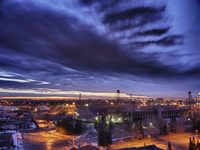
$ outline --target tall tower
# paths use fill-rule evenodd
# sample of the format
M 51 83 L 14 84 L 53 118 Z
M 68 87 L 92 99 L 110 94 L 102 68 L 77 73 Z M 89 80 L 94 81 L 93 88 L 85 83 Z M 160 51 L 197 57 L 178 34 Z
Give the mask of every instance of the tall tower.
M 118 88 L 117 93 L 117 100 L 121 99 L 120 98 L 120 90 Z
M 188 93 L 188 97 L 189 109 L 191 109 L 192 99 L 192 94 L 190 90 Z
M 79 101 L 81 101 L 81 92 L 79 95 Z
M 130 99 L 132 102 L 133 97 L 131 93 L 130 95 Z

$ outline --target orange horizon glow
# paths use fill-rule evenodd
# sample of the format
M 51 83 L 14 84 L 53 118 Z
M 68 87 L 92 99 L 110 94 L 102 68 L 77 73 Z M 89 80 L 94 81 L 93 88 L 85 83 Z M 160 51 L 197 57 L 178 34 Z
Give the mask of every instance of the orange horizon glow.
M 9 99 L 13 99 L 11 98 L 18 99 L 57 99 L 63 99 L 67 100 L 72 99 L 74 100 L 79 99 L 79 95 L 81 94 L 81 98 L 83 99 L 94 98 L 92 99 L 105 98 L 115 98 L 117 97 L 117 93 L 111 92 L 99 92 L 81 91 L 72 91 L 53 89 L 6 89 L 0 88 L 0 93 L 7 93 L 7 95 L 5 96 L 1 96 L 0 98 Z M 124 93 L 120 93 L 120 97 L 124 98 L 128 98 L 131 96 L 128 94 Z M 138 97 L 145 98 L 148 96 L 140 96 L 134 95 L 131 97 Z M 17 94 L 20 96 L 9 96 L 13 94 Z

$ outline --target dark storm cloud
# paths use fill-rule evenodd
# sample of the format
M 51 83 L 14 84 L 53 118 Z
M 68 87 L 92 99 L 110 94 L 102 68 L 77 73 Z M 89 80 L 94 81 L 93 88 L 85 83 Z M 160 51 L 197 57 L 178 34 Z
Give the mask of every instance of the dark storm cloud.
M 162 16 L 159 14 L 155 16 L 148 16 L 144 17 L 134 20 L 128 20 L 124 22 L 123 21 L 116 24 L 110 24 L 108 25 L 111 30 L 111 31 L 116 32 L 123 32 L 127 30 L 131 30 L 136 28 L 139 27 L 143 27 L 145 25 L 151 24 L 156 22 L 160 20 L 161 18 L 162 20 Z
M 137 27 L 141 27 L 145 25 L 154 23 L 163 19 L 163 17 L 161 13 L 155 13 L 153 14 L 149 13 L 140 14 L 138 13 L 140 12 L 136 13 L 127 17 L 127 19 L 122 17 L 122 16 L 126 14 L 124 14 L 120 17 L 117 16 L 120 14 L 114 14 L 116 13 L 106 16 L 106 18 L 104 20 L 105 23 L 109 25 L 110 29 L 113 31 L 122 31 L 129 30 L 133 29 Z M 140 9 L 144 9 L 145 11 L 145 8 L 137 8 Z M 112 15 L 115 16 L 112 20 Z M 148 8 L 147 7 L 147 11 L 148 13 Z M 118 21 L 118 23 L 115 22 Z
M 95 2 L 97 1 L 95 0 L 80 0 L 81 3 L 85 5 L 90 5 Z
M 107 25 L 108 25 L 111 30 L 114 31 L 120 31 L 133 29 L 137 27 L 143 26 L 149 24 L 159 21 L 166 18 L 163 18 L 163 14 L 165 11 L 165 5 L 157 6 L 138 6 L 134 7 L 134 5 L 134 2 L 133 2 L 126 0 L 119 1 L 113 0 L 108 1 L 106 0 L 99 1 L 93 0 L 80 0 L 81 3 L 87 6 L 92 4 L 96 4 L 95 7 L 98 12 L 103 15 L 102 22 Z M 123 6 L 126 5 L 126 7 Z M 133 6 L 133 7 L 131 7 L 129 6 Z
M 19 6 L 13 4 L 7 8 L 12 7 L 12 11 L 6 11 L 9 9 L 3 8 L 3 16 L 1 19 L 1 23 L 0 46 L 4 49 L 22 54 L 24 58 L 32 57 L 36 57 L 43 59 L 69 67 L 85 71 L 103 72 L 105 71 L 119 73 L 138 73 L 136 74 L 144 73 L 153 74 L 158 69 L 160 70 L 160 74 L 163 74 L 171 72 L 170 68 L 167 68 L 163 65 L 158 65 L 159 63 L 153 60 L 146 58 L 146 62 L 141 61 L 137 53 L 135 53 L 133 57 L 123 51 L 123 49 L 105 36 L 99 35 L 88 25 L 80 21 L 75 17 L 65 14 L 59 13 L 55 11 L 50 11 L 47 9 L 43 9 L 36 7 L 32 7 L 30 10 L 26 9 L 27 5 Z M 22 68 L 31 72 L 37 70 L 51 72 L 51 68 L 42 68 L 46 65 L 38 62 L 31 62 L 24 61 L 17 63 L 11 60 L 7 61 L 3 61 L 8 63 L 8 67 Z M 147 12 L 152 11 L 154 10 L 148 10 Z M 37 65 L 37 63 L 41 64 Z
M 195 75 L 198 77 L 199 77 L 200 71 L 200 67 L 196 67 L 192 68 L 186 72 L 187 74 L 192 76 Z
M 163 35 L 168 32 L 170 28 L 160 28 L 158 29 L 152 29 L 139 32 L 135 33 L 135 35 L 144 36 L 153 35 L 158 36 Z
M 132 42 L 128 44 L 133 45 L 135 45 L 133 46 L 140 47 L 147 46 L 153 44 L 164 46 L 173 46 L 178 44 L 182 44 L 183 42 L 183 37 L 179 35 L 175 35 L 171 36 L 167 36 L 158 40 L 141 41 L 137 42 Z
M 157 14 L 161 14 L 165 9 L 165 7 L 156 8 L 152 7 L 137 7 L 135 8 L 131 8 L 124 11 L 119 12 L 115 12 L 109 13 L 104 17 L 103 22 L 106 23 L 113 24 L 118 22 L 119 21 L 129 20 L 141 18 L 145 17 L 146 19 L 151 16 L 153 15 L 156 16 Z
M 123 34 L 116 38 L 119 39 L 126 39 L 124 38 L 130 39 L 134 39 L 140 37 L 154 36 L 157 37 L 167 35 L 167 34 L 170 29 L 169 27 L 167 28 L 155 28 L 142 31 L 137 31 L 132 33 L 128 35 Z M 183 36 L 182 35 L 178 35 L 182 38 L 183 40 Z
M 181 35 L 167 32 L 171 29 L 162 27 L 152 28 L 141 28 L 144 26 L 153 24 L 163 20 L 163 15 L 166 10 L 166 6 L 139 6 L 120 10 L 110 11 L 109 9 L 117 6 L 112 2 L 102 2 L 91 0 L 82 0 L 78 7 L 86 7 L 90 8 L 93 3 L 98 3 L 100 9 L 95 9 L 96 13 L 103 16 L 98 21 L 108 32 L 98 30 L 94 25 L 89 23 L 87 16 L 70 12 L 80 11 L 69 7 L 63 10 L 46 6 L 33 1 L 27 1 L 22 3 L 6 1 L 0 1 L 0 68 L 6 71 L 15 72 L 27 75 L 28 77 L 32 77 L 36 80 L 19 84 L 14 81 L 0 81 L 1 86 L 13 86 L 36 87 L 44 80 L 53 83 L 63 84 L 67 83 L 75 85 L 82 80 L 87 80 L 89 76 L 102 77 L 107 75 L 112 76 L 117 76 L 127 74 L 132 76 L 145 77 L 149 78 L 154 77 L 164 78 L 169 77 L 175 78 L 188 76 L 193 74 L 200 75 L 198 68 L 192 68 L 192 70 L 182 71 L 177 71 L 177 66 L 172 66 L 162 62 L 156 57 L 152 57 L 152 55 L 138 50 L 142 47 L 153 45 L 165 47 L 170 47 L 182 44 L 184 37 Z M 134 49 L 128 48 L 116 40 L 110 38 L 110 34 L 120 33 L 124 30 L 135 29 L 135 27 L 140 27 L 140 30 L 135 30 L 133 37 L 123 38 L 130 40 L 128 44 L 134 45 Z M 138 36 L 145 37 L 151 35 L 158 37 L 160 39 L 135 40 Z M 71 80 L 68 82 L 65 80 Z M 53 86 L 51 83 L 49 86 Z M 42 85 L 46 87 L 47 85 Z
M 173 46 L 178 44 L 182 44 L 183 42 L 184 37 L 181 35 L 176 35 L 171 33 L 162 38 L 158 39 L 154 39 L 142 40 L 138 41 L 137 36 L 155 36 L 160 36 L 166 34 L 170 29 L 170 27 L 163 27 L 152 29 L 142 29 L 143 27 L 148 25 L 152 25 L 156 23 L 163 22 L 167 23 L 166 21 L 167 19 L 164 14 L 166 10 L 166 6 L 162 5 L 158 6 L 145 6 L 129 7 L 125 9 L 116 11 L 116 9 L 115 9 L 110 12 L 106 11 L 103 18 L 103 23 L 107 24 L 111 32 L 111 34 L 116 32 L 122 34 L 116 39 L 123 40 L 125 39 L 130 40 L 132 40 L 125 44 L 133 46 L 133 48 L 137 48 L 151 45 L 166 46 Z M 137 29 L 139 27 L 138 31 L 134 31 L 131 35 L 125 36 L 124 32 Z M 112 8 L 114 6 L 111 4 L 108 5 Z M 105 3 L 101 4 L 105 6 Z
M 80 70 L 96 71 L 99 72 L 107 71 L 119 73 L 148 74 L 153 75 L 157 75 L 156 70 L 160 69 L 159 74 L 167 75 L 173 73 L 173 70 L 167 66 L 160 64 L 155 60 L 151 60 L 151 58 L 146 58 L 135 53 L 133 57 L 124 52 L 122 48 L 114 43 L 104 36 L 99 35 L 89 26 L 80 21 L 76 18 L 67 14 L 60 13 L 46 9 L 42 9 L 37 7 L 32 7 L 30 10 L 26 9 L 26 5 L 22 6 L 12 5 L 6 7 L 13 7 L 12 11 L 6 11 L 9 9 L 3 8 L 3 16 L 1 19 L 1 26 L 0 43 L 1 47 L 16 52 L 21 53 L 25 55 L 37 57 L 66 66 Z M 164 7 L 157 9 L 149 7 L 140 7 L 117 13 L 113 13 L 106 16 L 104 22 L 112 23 L 122 19 L 129 19 L 138 15 L 157 13 L 164 10 Z M 7 65 L 13 66 L 16 68 L 21 67 L 30 71 L 39 70 L 44 70 L 50 73 L 52 69 L 48 67 L 43 68 L 44 64 L 38 65 L 34 65 L 35 63 L 22 62 L 16 63 L 17 60 L 9 60 Z M 157 41 L 153 41 L 133 43 L 131 44 L 143 45 L 152 44 L 152 43 L 164 45 L 170 45 L 175 44 L 178 37 L 173 36 L 161 39 Z M 146 61 L 141 61 L 141 58 L 145 59 Z M 28 67 L 33 66 L 35 67 Z

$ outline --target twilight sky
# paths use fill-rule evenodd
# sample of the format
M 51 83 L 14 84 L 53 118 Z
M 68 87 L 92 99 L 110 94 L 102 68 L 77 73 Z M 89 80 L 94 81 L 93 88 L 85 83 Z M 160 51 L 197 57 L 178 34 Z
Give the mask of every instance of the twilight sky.
M 195 97 L 200 90 L 200 0 L 89 0 L 0 0 L 0 96 L 52 95 L 78 95 L 79 91 L 98 92 L 97 95 L 103 92 L 115 92 L 118 88 L 124 93 L 132 93 L 137 95 L 158 96 L 186 96 L 188 89 L 192 91 Z

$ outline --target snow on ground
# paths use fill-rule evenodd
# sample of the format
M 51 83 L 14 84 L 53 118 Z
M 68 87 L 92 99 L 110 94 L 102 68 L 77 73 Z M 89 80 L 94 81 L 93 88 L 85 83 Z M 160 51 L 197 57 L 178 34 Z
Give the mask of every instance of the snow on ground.
M 23 146 L 22 141 L 21 133 L 16 131 L 17 130 L 8 130 L 1 133 L 11 133 L 12 135 L 13 142 L 15 146 L 16 147 L 12 150 L 23 150 Z

